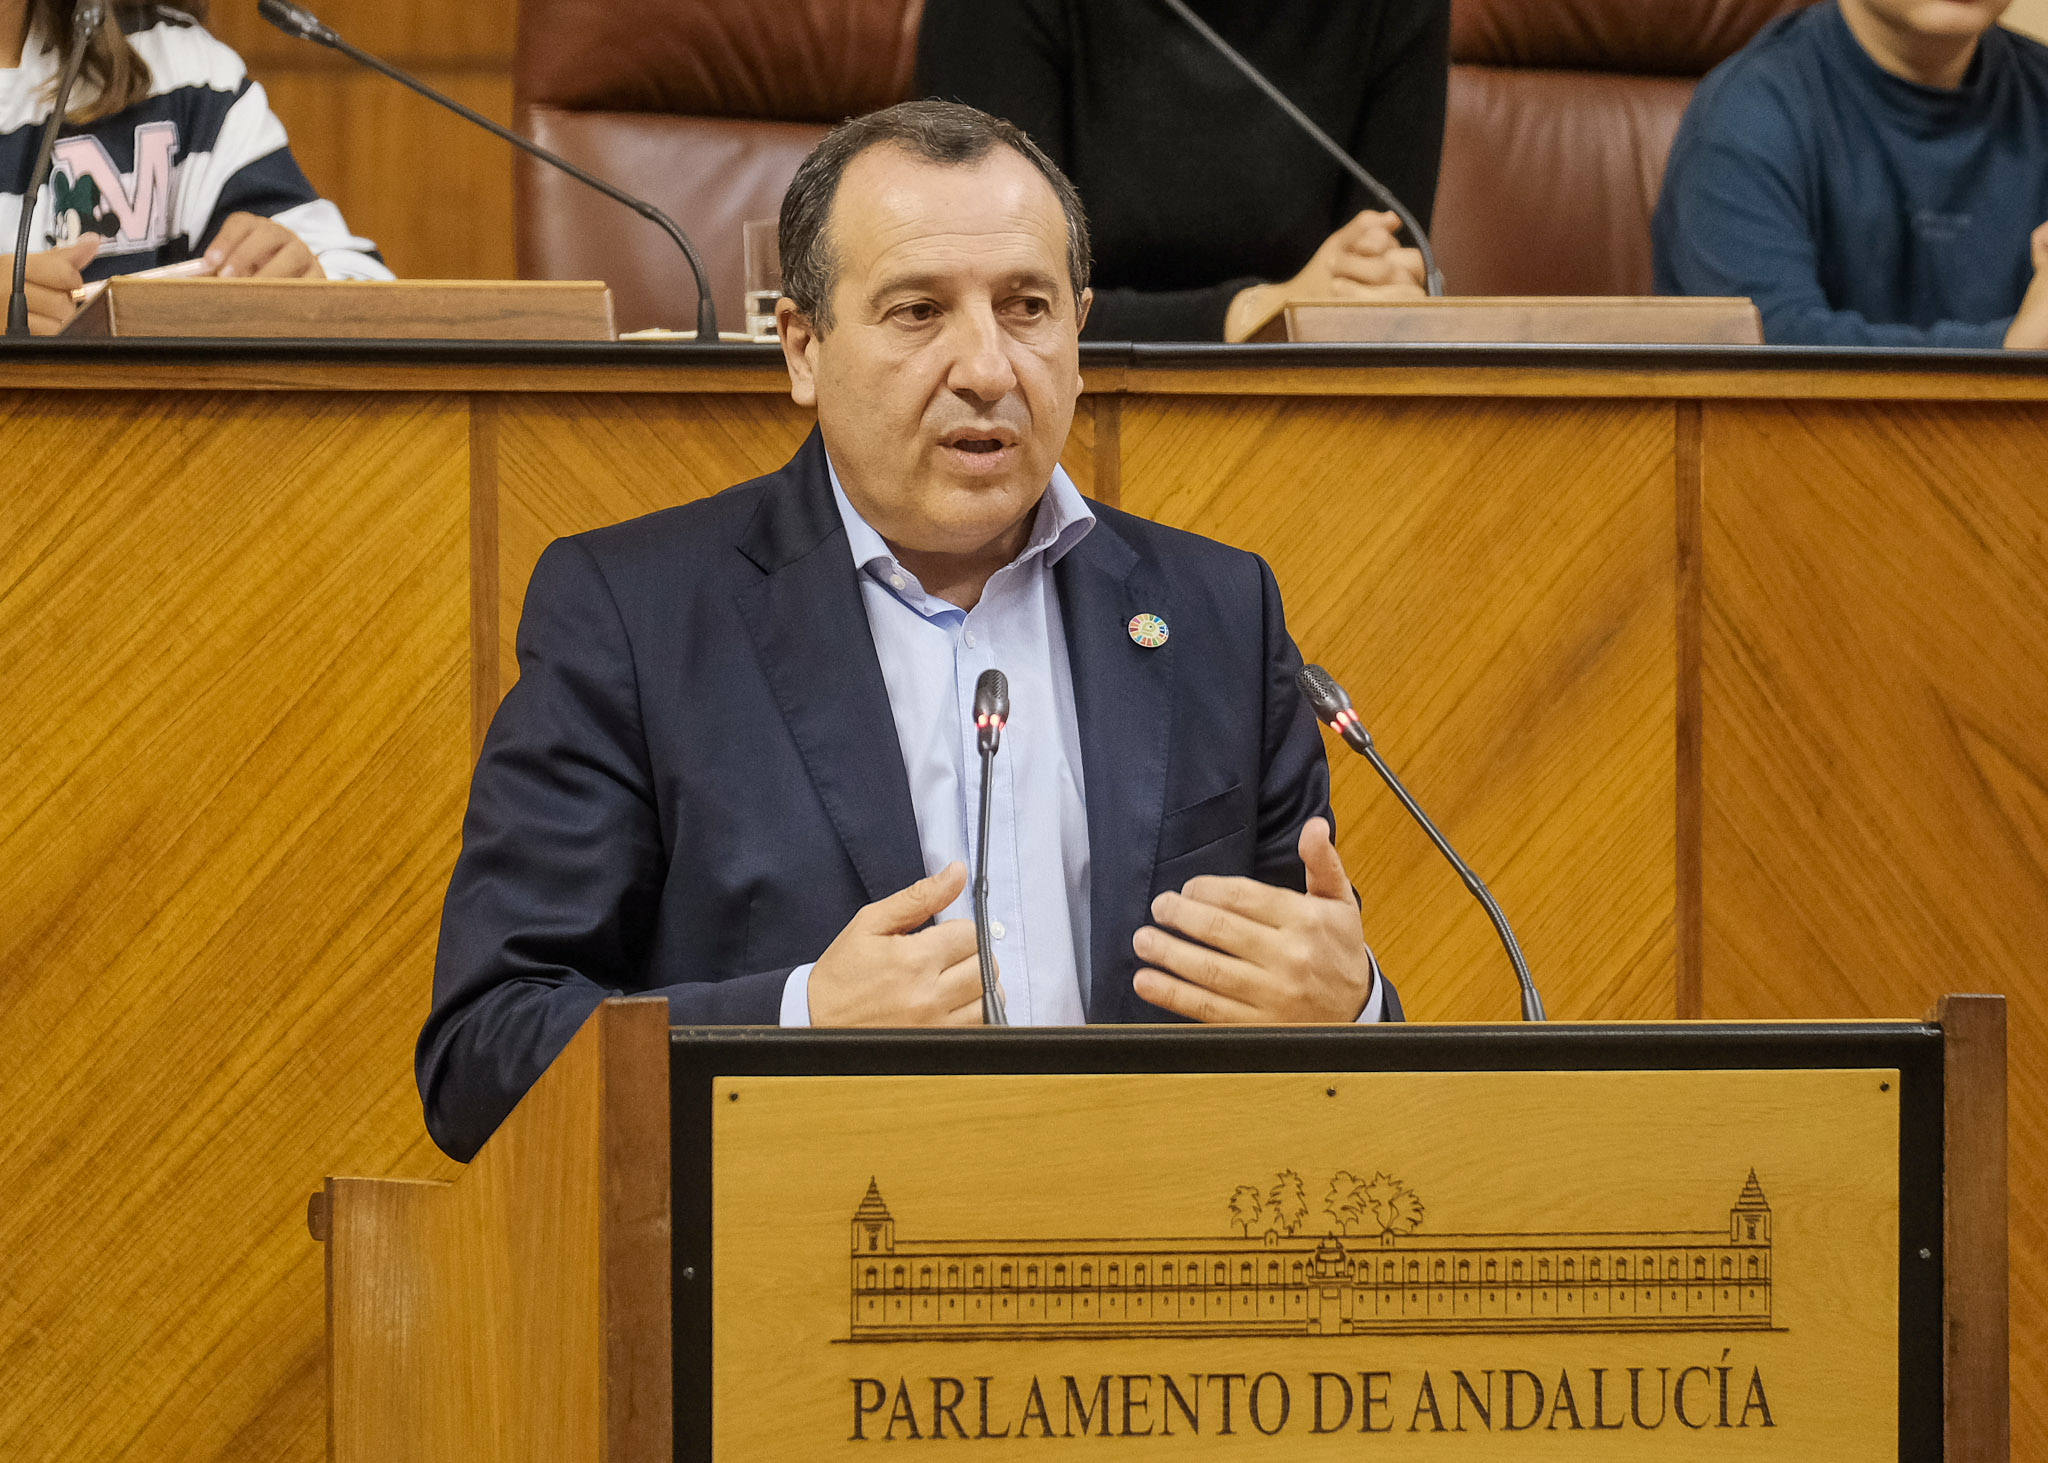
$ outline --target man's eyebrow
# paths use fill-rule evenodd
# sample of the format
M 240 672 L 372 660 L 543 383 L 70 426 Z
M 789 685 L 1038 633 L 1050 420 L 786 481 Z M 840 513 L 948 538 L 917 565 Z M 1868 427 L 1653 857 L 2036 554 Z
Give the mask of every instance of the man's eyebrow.
M 885 278 L 869 295 L 867 303 L 871 308 L 878 305 L 889 296 L 901 294 L 934 293 L 942 282 L 942 276 L 935 274 L 904 274 Z
M 914 273 L 891 277 L 882 281 L 867 298 L 867 306 L 872 310 L 892 295 L 938 293 L 950 282 L 950 276 L 942 273 Z M 1057 295 L 1062 278 L 1050 272 L 1034 269 L 1023 269 L 1002 277 L 999 282 L 998 292 L 1026 289 L 1034 289 Z

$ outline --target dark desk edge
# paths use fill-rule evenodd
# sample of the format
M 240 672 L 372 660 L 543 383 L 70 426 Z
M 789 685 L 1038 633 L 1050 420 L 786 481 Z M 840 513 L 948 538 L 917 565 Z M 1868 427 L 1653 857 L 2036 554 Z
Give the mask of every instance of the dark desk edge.
M 1430 344 L 1372 345 L 1337 343 L 1256 344 L 1088 342 L 1080 346 L 1083 369 L 1232 369 L 1448 367 L 1604 370 L 1920 372 L 2048 377 L 2048 352 L 1672 345 Z M 83 363 L 256 364 L 378 363 L 529 366 L 624 365 L 763 367 L 781 364 L 780 348 L 769 344 L 670 342 L 528 342 L 338 339 L 74 339 L 0 340 L 0 365 L 71 360 Z

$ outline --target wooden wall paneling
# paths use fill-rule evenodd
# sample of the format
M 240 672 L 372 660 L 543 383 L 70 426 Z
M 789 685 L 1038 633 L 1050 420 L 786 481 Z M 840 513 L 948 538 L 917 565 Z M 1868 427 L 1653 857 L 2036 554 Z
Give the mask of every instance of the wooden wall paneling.
M 317 1459 L 323 1419 L 320 1256 L 301 1223 L 305 1195 L 332 1166 L 415 1175 L 446 1171 L 424 1136 L 409 1071 L 467 772 L 467 460 L 461 407 L 423 397 L 73 394 L 0 394 L 0 452 L 12 470 L 0 507 L 0 942 L 0 1256 L 0 1357 L 6 1357 L 0 1456 L 24 1459 Z
M 1931 1014 L 1944 1034 L 1944 1193 L 1943 1284 L 1945 1463 L 2008 1463 L 2010 1455 L 2009 1206 L 2007 1002 L 2001 995 L 1945 995 Z
M 1083 495 L 1116 508 L 1121 505 L 1121 414 L 1124 397 L 1115 391 L 1083 396 L 1067 446 L 1062 455 L 1061 462 Z
M 517 679 L 516 634 L 528 580 L 541 553 L 551 540 L 703 497 L 783 466 L 812 428 L 811 414 L 784 395 L 562 396 L 511 395 L 501 399 L 498 421 L 498 611 L 500 658 L 496 689 L 500 697 Z
M 1707 404 L 1704 435 L 1704 1014 L 1716 1018 L 1918 1016 L 1945 990 L 2001 991 L 2010 1001 L 2013 1456 L 2048 1453 L 2048 1016 L 2042 950 L 2048 947 L 2048 741 L 2048 498 L 2042 492 L 2048 423 L 2039 407 L 1755 402 Z
M 1703 602 L 1701 547 L 1703 406 L 1699 401 L 1677 403 L 1675 410 L 1675 496 L 1677 574 L 1676 657 L 1677 691 L 1675 765 L 1676 869 L 1674 906 L 1676 975 L 1673 1015 L 1680 1019 L 1697 1019 L 1701 1013 L 1702 916 L 1701 813 L 1701 728 L 1700 643 Z
M 469 398 L 470 450 L 470 577 L 470 708 L 472 747 L 479 752 L 501 695 L 501 632 L 499 520 L 501 491 L 498 450 L 503 397 L 494 393 L 478 393 Z
M 1060 463 L 1083 496 L 1100 498 L 1098 441 L 1103 423 L 1109 422 L 1111 435 L 1107 444 L 1112 456 L 1115 452 L 1114 425 L 1117 402 L 1112 396 L 1082 396 L 1077 403 L 1068 439 L 1061 452 Z M 1114 477 L 1113 470 L 1108 479 L 1113 487 Z
M 231 0 L 213 5 L 208 28 L 243 56 L 286 128 L 295 155 L 316 187 L 339 205 L 355 231 L 376 241 L 395 272 L 413 278 L 514 278 L 510 149 L 504 143 L 333 52 L 286 36 L 260 19 L 252 0 Z M 516 0 L 471 0 L 459 5 L 414 5 L 395 0 L 324 0 L 312 8 L 344 36 L 507 126 L 511 119 L 511 79 Z
M 1554 1017 L 1669 1017 L 1673 1007 L 1675 604 L 1672 407 L 1658 403 L 1129 398 L 1121 419 L 1123 507 L 1263 554 L 1275 568 L 1296 642 L 1346 683 L 1385 755 L 1504 904 Z M 1363 761 L 1339 750 L 1332 757 L 1341 852 L 1365 899 L 1368 934 L 1416 1020 L 1514 1019 L 1514 977 L 1484 915 Z
M 2013 4 L 2003 18 L 2003 22 L 2012 28 L 2041 40 L 2048 41 L 2048 0 L 2013 0 Z
M 461 5 L 418 5 L 399 0 L 321 0 L 310 9 L 348 40 L 402 66 L 434 63 L 493 64 L 510 69 L 518 0 L 465 0 Z M 352 65 L 342 57 L 284 34 L 260 19 L 253 0 L 213 0 L 207 27 L 250 60 L 339 69 Z
M 289 134 L 294 154 L 315 186 L 339 206 L 355 232 L 374 241 L 395 274 L 414 278 L 515 278 L 512 228 L 511 155 L 509 144 L 380 76 L 359 70 L 272 66 L 256 70 Z M 506 126 L 512 120 L 510 72 L 426 69 L 423 80 Z

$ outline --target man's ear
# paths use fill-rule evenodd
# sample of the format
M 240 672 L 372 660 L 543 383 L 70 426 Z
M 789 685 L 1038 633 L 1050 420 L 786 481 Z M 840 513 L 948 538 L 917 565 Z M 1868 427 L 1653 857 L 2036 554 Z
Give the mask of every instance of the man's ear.
M 1076 338 L 1085 325 L 1094 298 L 1092 289 L 1083 289 L 1078 302 L 1076 329 Z M 1085 388 L 1085 384 L 1077 369 L 1076 384 L 1077 393 Z
M 777 301 L 776 318 L 778 335 L 791 383 L 791 395 L 794 402 L 802 407 L 815 408 L 817 404 L 816 375 L 816 353 L 820 337 L 809 317 L 801 314 L 793 300 L 783 297 Z

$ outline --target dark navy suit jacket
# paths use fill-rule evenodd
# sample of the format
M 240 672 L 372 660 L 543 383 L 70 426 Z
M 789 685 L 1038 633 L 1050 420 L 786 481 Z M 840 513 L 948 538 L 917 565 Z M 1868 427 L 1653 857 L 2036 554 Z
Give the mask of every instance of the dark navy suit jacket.
M 432 1010 L 417 1046 L 417 1075 L 430 1132 L 451 1155 L 473 1155 L 600 1001 L 623 992 L 666 995 L 675 1024 L 776 1023 L 788 972 L 818 957 L 857 910 L 926 873 L 891 709 L 818 435 L 782 470 L 698 502 L 551 544 L 533 572 L 518 637 L 519 679 L 496 714 L 475 773 L 462 848 L 444 908 Z M 1295 846 L 1304 819 L 1330 813 L 1322 735 L 1292 680 L 1299 663 L 1270 570 L 1256 556 L 1094 504 L 1096 527 L 1054 567 L 1074 683 L 1092 864 L 1089 1017 L 1095 1023 L 1175 1020 L 1135 996 L 1133 939 L 1155 895 L 1202 873 L 1245 875 L 1299 889 L 1305 879 Z M 1157 613 L 1171 629 L 1165 646 L 1141 649 L 1126 632 L 1137 612 Z

